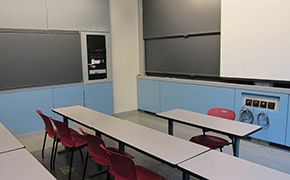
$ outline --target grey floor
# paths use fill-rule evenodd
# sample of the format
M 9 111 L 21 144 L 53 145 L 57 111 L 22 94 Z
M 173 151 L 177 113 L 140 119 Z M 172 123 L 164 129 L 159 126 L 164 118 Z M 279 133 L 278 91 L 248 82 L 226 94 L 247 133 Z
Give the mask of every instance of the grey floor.
M 290 174 L 290 148 L 269 143 L 249 138 L 250 139 L 241 140 L 240 147 L 240 158 L 271 168 Z M 45 153 L 45 158 L 41 159 L 41 151 L 43 140 L 43 136 L 44 130 L 32 133 L 16 136 L 36 158 L 49 170 L 49 161 L 52 143 L 51 138 L 47 138 Z M 170 180 L 175 180 L 182 179 L 182 172 L 175 168 L 169 166 L 151 158 L 132 149 L 126 147 L 126 151 L 135 156 L 134 160 L 135 164 L 141 165 L 153 170 L 165 176 Z M 167 121 L 163 119 L 159 118 L 152 114 L 138 111 L 126 113 L 117 115 L 119 118 L 137 123 L 165 133 L 167 133 Z M 70 157 L 70 153 L 57 155 L 56 166 L 56 171 L 50 171 L 58 180 L 68 179 L 68 170 Z M 174 136 L 187 140 L 192 136 L 200 134 L 202 130 L 177 123 L 174 123 Z M 79 152 L 75 152 L 72 175 L 72 179 L 81 179 L 83 171 L 83 164 L 81 160 Z M 87 170 L 87 174 L 91 174 L 96 172 L 97 166 L 90 158 L 89 160 Z M 103 136 L 106 146 L 118 147 L 117 142 Z M 86 175 L 86 179 L 106 179 L 106 173 L 90 178 Z M 223 152 L 232 155 L 232 147 L 228 146 L 223 149 Z M 80 125 L 72 123 L 70 126 L 77 130 Z M 90 130 L 83 128 L 87 132 L 95 133 Z M 83 149 L 83 154 L 86 155 L 86 149 Z M 64 149 L 61 144 L 58 149 Z M 226 138 L 228 138 L 221 135 L 214 134 Z M 195 179 L 192 176 L 191 179 Z

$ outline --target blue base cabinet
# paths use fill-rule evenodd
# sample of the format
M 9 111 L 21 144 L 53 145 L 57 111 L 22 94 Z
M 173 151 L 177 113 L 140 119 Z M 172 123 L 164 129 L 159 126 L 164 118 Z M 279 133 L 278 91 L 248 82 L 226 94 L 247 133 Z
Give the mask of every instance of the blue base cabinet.
M 104 113 L 109 115 L 113 115 L 114 114 L 113 101 L 113 94 L 112 83 L 108 82 L 110 83 L 104 83 L 85 85 L 84 88 L 84 92 L 85 107 Z
M 138 109 L 144 110 L 155 113 L 166 111 L 178 108 L 206 114 L 209 109 L 216 107 L 221 107 L 231 109 L 236 112 L 236 120 L 239 120 L 241 110 L 250 109 L 254 115 L 254 124 L 258 124 L 257 117 L 263 111 L 269 118 L 269 127 L 261 130 L 251 135 L 251 137 L 279 144 L 283 145 L 290 146 L 290 118 L 289 114 L 290 110 L 290 100 L 288 94 L 265 92 L 261 91 L 247 90 L 232 88 L 227 88 L 220 86 L 219 87 L 215 86 L 199 85 L 168 81 L 156 80 L 137 78 L 138 98 Z M 275 110 L 253 107 L 244 106 L 244 100 L 247 95 L 254 98 L 277 100 L 276 108 Z
M 52 89 L 53 95 L 53 106 L 54 108 L 58 108 L 72 106 L 79 105 L 83 106 L 84 105 L 83 94 L 83 86 L 71 86 L 73 87 L 68 87 L 56 88 Z M 63 118 L 62 116 L 55 114 L 54 113 L 54 118 L 58 120 L 62 120 Z
M 254 118 L 253 124 L 258 124 L 258 119 L 257 121 L 258 115 L 262 112 L 264 112 L 269 118 L 269 127 L 265 129 L 263 129 L 251 135 L 251 137 L 283 145 L 285 145 L 286 135 L 287 124 L 288 106 L 288 95 L 284 94 L 273 93 L 256 91 L 243 90 L 237 89 L 236 92 L 236 108 L 237 112 L 238 112 L 243 109 L 248 109 L 253 112 Z M 244 97 L 246 96 L 259 98 L 270 99 L 276 99 L 278 100 L 277 109 L 275 110 L 266 109 L 257 107 L 252 107 L 244 106 L 243 108 L 244 102 Z
M 161 112 L 170 110 L 178 108 L 206 114 L 209 109 L 216 107 L 221 107 L 230 109 L 234 110 L 234 97 L 235 93 L 234 89 L 205 86 L 194 85 L 190 84 L 186 84 L 167 82 L 161 82 L 160 87 L 160 96 Z
M 137 79 L 137 92 L 138 98 L 137 96 L 138 102 L 138 109 L 140 109 L 146 111 L 155 113 L 159 113 L 160 111 L 160 82 L 158 81 L 150 81 L 141 79 Z
M 36 112 L 37 108 L 45 114 L 53 117 L 58 120 L 62 120 L 62 117 L 52 112 L 52 108 L 59 108 L 63 107 L 79 105 L 87 107 L 110 115 L 114 115 L 113 101 L 113 97 L 112 82 L 102 83 L 86 85 L 72 86 L 56 88 L 51 88 L 27 91 L 6 93 L 0 94 L 0 122 L 5 126 L 15 135 L 36 131 L 44 129 L 44 123 Z
M 44 128 L 43 122 L 40 118 L 36 111 L 38 109 L 49 116 L 54 116 L 51 110 L 53 106 L 52 95 L 52 89 L 46 89 L 44 90 L 38 90 L 34 91 L 20 92 L 5 94 L 0 94 L 0 115 L 1 119 L 0 120 L 3 125 L 10 131 L 15 135 L 25 133 L 36 131 Z

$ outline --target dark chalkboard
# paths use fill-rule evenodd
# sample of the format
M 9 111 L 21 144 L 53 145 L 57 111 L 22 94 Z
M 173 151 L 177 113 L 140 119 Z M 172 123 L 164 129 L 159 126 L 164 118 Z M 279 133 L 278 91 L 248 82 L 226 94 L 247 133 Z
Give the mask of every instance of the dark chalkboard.
M 79 34 L 63 34 L 41 33 L 22 33 L 0 33 L 0 89 L 12 89 L 26 87 L 32 87 L 46 85 L 52 85 L 65 83 L 82 82 L 81 46 Z
M 192 76 L 196 75 L 215 76 L 220 76 L 220 28 L 221 0 L 143 0 L 143 29 L 145 44 L 145 70 L 148 75 L 153 74 L 167 74 L 188 75 Z
M 219 75 L 220 67 L 220 63 L 219 59 L 220 53 L 220 35 L 212 35 L 210 36 L 195 36 L 187 38 L 178 38 L 162 39 L 150 40 L 146 41 L 145 45 L 146 63 L 146 72 L 150 73 L 163 73 L 163 72 L 171 74 L 206 75 Z
M 219 0 L 143 0 L 143 22 L 144 38 L 175 35 L 196 33 L 205 32 L 220 31 L 220 27 L 221 1 Z

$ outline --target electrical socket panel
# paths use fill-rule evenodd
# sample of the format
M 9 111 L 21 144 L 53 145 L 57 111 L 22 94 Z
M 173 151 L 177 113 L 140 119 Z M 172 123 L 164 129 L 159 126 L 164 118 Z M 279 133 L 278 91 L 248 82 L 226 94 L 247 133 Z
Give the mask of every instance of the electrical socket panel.
M 277 108 L 278 103 L 278 99 L 271 99 L 256 97 L 249 96 L 245 96 L 244 99 L 244 106 L 247 106 L 259 108 L 272 110 L 276 110 Z

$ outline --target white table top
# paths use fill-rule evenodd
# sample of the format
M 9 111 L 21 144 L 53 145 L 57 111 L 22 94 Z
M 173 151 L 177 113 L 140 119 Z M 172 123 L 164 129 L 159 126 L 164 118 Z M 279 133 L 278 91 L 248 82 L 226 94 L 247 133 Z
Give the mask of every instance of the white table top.
M 25 148 L 17 150 L 1 154 L 0 155 L 0 169 L 1 179 L 14 179 L 29 180 L 34 179 L 49 180 L 56 179 L 37 161 Z
M 65 116 L 72 120 L 82 124 L 85 126 L 90 127 L 96 127 L 104 124 L 108 124 L 117 121 L 121 121 L 121 120 L 117 118 L 94 110 L 81 106 L 70 106 L 72 107 L 68 107 L 53 109 L 52 111 L 60 115 Z
M 154 156 L 173 165 L 175 165 L 190 158 L 209 150 L 209 148 L 195 144 L 185 140 L 171 136 L 167 134 L 142 126 L 137 124 L 95 111 L 81 106 L 72 106 L 63 108 L 53 109 L 53 112 L 63 115 L 79 123 L 92 128 L 105 134 L 122 142 L 138 149 L 144 152 Z
M 97 127 L 94 128 L 98 130 L 131 146 L 162 160 L 170 164 L 175 165 L 188 159 L 198 155 L 207 151 L 209 151 L 209 148 L 196 144 L 190 142 L 155 130 L 129 121 L 124 120 L 121 122 L 117 122 L 110 124 Z
M 252 124 L 249 124 L 237 121 L 226 120 L 223 118 L 216 117 L 203 114 L 185 110 L 179 109 L 176 109 L 168 111 L 159 113 L 158 112 L 157 116 L 170 119 L 174 121 L 180 122 L 199 127 L 207 128 L 218 132 L 236 136 L 240 138 L 242 138 L 248 136 L 248 135 L 261 129 L 261 126 L 256 125 Z
M 0 150 L 0 154 L 6 152 L 21 148 L 24 148 L 24 145 L 8 130 L 1 122 L 0 125 L 0 143 L 1 141 Z
M 205 178 L 209 179 L 220 180 L 234 180 L 232 179 L 239 180 L 274 180 L 272 179 L 281 180 L 290 180 L 290 175 L 279 171 L 250 162 L 230 155 L 213 150 L 205 153 L 201 155 L 180 164 L 178 166 L 183 169 Z

